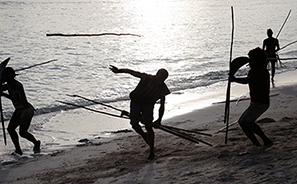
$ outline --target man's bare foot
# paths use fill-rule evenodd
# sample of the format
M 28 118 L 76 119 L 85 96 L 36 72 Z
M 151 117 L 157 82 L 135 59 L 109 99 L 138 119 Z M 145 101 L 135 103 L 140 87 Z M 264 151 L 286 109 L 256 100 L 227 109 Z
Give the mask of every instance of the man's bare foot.
M 155 155 L 153 154 L 155 153 L 150 153 L 149 157 L 148 158 L 149 160 L 153 160 Z
M 10 154 L 13 155 L 20 155 L 20 156 L 24 153 L 20 150 L 15 150 L 15 151 Z
M 34 153 L 39 153 L 40 151 L 40 146 L 41 142 L 42 141 L 38 140 L 35 145 L 33 149 Z
M 155 122 L 155 124 L 154 122 L 152 126 L 155 128 L 159 128 L 161 125 L 161 123 L 159 122 Z
M 262 145 L 262 149 L 266 149 L 272 146 L 273 146 L 273 142 L 271 141 L 267 143 L 264 143 L 263 147 Z

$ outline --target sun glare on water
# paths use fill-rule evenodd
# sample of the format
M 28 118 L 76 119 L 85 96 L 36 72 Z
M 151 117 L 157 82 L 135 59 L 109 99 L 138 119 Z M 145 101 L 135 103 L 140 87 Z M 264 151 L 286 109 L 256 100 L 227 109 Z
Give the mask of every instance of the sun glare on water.
M 144 23 L 148 24 L 146 25 L 152 28 L 160 26 L 164 23 L 168 22 L 169 21 L 171 22 L 172 15 L 171 14 L 172 8 L 173 8 L 170 2 L 171 1 L 145 0 L 136 0 L 138 1 L 134 1 L 135 13 L 135 15 L 142 19 L 143 23 Z
M 184 32 L 181 30 L 179 30 L 175 20 L 184 17 L 183 12 L 178 11 L 179 2 L 170 0 L 161 0 L 163 1 L 155 0 L 135 0 L 129 4 L 129 10 L 133 17 L 132 22 L 134 29 L 139 34 L 143 36 L 139 42 L 143 45 L 138 48 L 142 48 L 146 50 L 141 52 L 148 54 L 143 57 L 149 59 L 150 59 L 163 57 L 161 58 L 172 57 L 177 51 L 181 50 L 176 48 L 174 43 L 176 35 L 180 35 L 180 32 Z

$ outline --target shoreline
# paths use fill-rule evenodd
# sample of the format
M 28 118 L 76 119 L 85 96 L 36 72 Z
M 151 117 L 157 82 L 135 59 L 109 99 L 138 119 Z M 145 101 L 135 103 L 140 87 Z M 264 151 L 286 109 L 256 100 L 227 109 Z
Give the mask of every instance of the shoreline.
M 184 101 L 180 101 L 182 102 L 170 111 L 172 111 L 177 112 L 175 111 L 180 110 L 182 112 L 177 115 L 173 116 L 169 116 L 169 117 L 163 120 L 163 122 L 170 121 L 170 119 L 173 119 L 180 116 L 187 116 L 187 114 L 195 113 L 195 111 L 199 111 L 213 106 L 216 105 L 224 104 L 225 99 L 226 91 L 226 86 L 218 85 L 220 86 L 217 90 L 217 91 L 221 91 L 214 94 L 212 94 L 198 98 L 191 99 L 187 98 L 188 99 Z M 277 94 L 277 92 L 275 92 L 275 89 L 282 88 L 286 86 L 288 86 L 297 85 L 297 77 L 291 77 L 293 76 L 297 76 L 297 70 L 292 70 L 294 71 L 289 71 L 284 73 L 276 74 L 274 84 L 271 83 L 270 94 L 271 95 L 270 99 L 273 100 L 273 96 Z M 249 98 L 249 92 L 248 85 L 244 85 L 232 83 L 230 98 L 230 100 L 236 100 L 242 97 L 243 96 L 247 96 L 245 97 Z M 198 105 L 198 109 L 197 107 L 197 103 L 199 103 L 202 101 L 203 105 Z M 226 80 L 222 83 L 227 84 Z M 239 103 L 242 102 L 241 100 Z M 230 102 L 233 103 L 235 102 Z M 222 114 L 224 113 L 223 111 Z
M 201 132 L 213 134 L 213 137 L 199 136 L 199 139 L 212 143 L 213 147 L 202 144 L 195 144 L 162 131 L 156 129 L 156 158 L 152 161 L 145 160 L 148 154 L 148 148 L 144 142 L 135 132 L 121 133 L 108 141 L 94 140 L 70 149 L 61 150 L 45 155 L 22 157 L 17 163 L 5 165 L 1 169 L 0 182 L 21 183 L 65 183 L 69 182 L 80 183 L 86 182 L 97 183 L 156 183 L 160 182 L 167 183 L 222 183 L 226 182 L 233 183 L 249 182 L 247 183 L 262 182 L 276 183 L 281 182 L 297 182 L 297 168 L 293 165 L 297 160 L 297 146 L 296 142 L 297 124 L 297 116 L 295 110 L 297 106 L 297 90 L 296 79 L 290 78 L 297 75 L 297 71 L 293 71 L 285 75 L 276 75 L 276 87 L 271 89 L 271 92 L 280 94 L 271 98 L 270 108 L 258 119 L 264 121 L 259 124 L 265 133 L 276 143 L 267 153 L 259 154 L 249 154 L 240 156 L 239 153 L 248 150 L 251 145 L 237 124 L 229 128 L 228 144 L 224 143 L 225 134 L 217 131 L 224 126 L 223 122 L 224 104 L 216 104 L 164 120 L 162 124 L 193 130 L 204 130 Z M 248 105 L 249 101 L 242 101 L 236 106 L 235 102 L 230 104 L 230 123 L 235 122 Z

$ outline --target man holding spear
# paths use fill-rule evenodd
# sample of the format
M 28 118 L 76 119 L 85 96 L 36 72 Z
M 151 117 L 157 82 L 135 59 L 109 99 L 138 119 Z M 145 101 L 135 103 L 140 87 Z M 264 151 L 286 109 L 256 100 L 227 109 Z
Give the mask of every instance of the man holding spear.
M 164 82 L 167 78 L 168 74 L 167 70 L 163 69 L 158 70 L 157 75 L 151 75 L 128 69 L 118 69 L 117 67 L 110 65 L 110 70 L 115 73 L 127 73 L 135 77 L 140 78 L 140 81 L 135 90 L 130 93 L 130 97 L 131 101 L 130 110 L 131 119 L 130 123 L 135 131 L 142 136 L 142 137 L 149 146 L 150 148 L 150 153 L 148 159 L 154 159 L 154 134 L 153 127 L 158 127 L 161 125 L 161 121 L 164 113 L 165 107 L 165 96 L 171 93 Z M 159 118 L 153 123 L 153 110 L 155 104 L 160 98 Z M 139 124 L 140 120 L 144 124 L 147 131 L 147 133 L 144 132 Z
M 1 96 L 5 96 L 7 98 L 11 100 L 15 108 L 15 110 L 11 118 L 10 122 L 8 126 L 8 131 L 14 144 L 16 149 L 12 154 L 22 155 L 23 153 L 20 147 L 18 136 L 15 130 L 19 125 L 20 129 L 20 136 L 25 138 L 33 143 L 34 145 L 33 151 L 36 153 L 40 152 L 40 146 L 41 142 L 38 140 L 36 140 L 34 136 L 28 132 L 29 127 L 35 110 L 34 108 L 27 100 L 23 86 L 19 81 L 15 80 L 16 73 L 14 72 L 25 70 L 34 67 L 50 63 L 50 62 L 57 61 L 57 59 L 55 59 L 33 65 L 15 70 L 10 67 L 5 67 L 10 59 L 10 57 L 0 64 L 0 68 Z M 0 107 L 3 130 L 4 138 L 5 146 L 6 144 L 6 140 L 5 131 L 2 108 L 1 99 L 0 100 Z M 2 92 L 8 90 L 8 94 Z M 3 82 L 6 84 L 2 87 Z
M 273 32 L 270 28 L 269 30 L 268 28 L 267 33 L 268 38 L 267 38 L 263 41 L 263 45 L 262 47 L 267 53 L 269 58 L 275 58 L 275 60 L 273 59 L 269 60 L 270 64 L 271 62 L 271 73 L 272 79 L 271 77 L 272 82 L 274 80 L 275 72 L 275 65 L 277 61 L 278 55 L 277 56 L 277 51 L 280 50 L 279 43 L 278 39 L 273 37 Z
M 15 110 L 12 116 L 7 129 L 9 133 L 13 143 L 15 147 L 15 151 L 13 154 L 23 155 L 20 145 L 18 136 L 15 130 L 19 125 L 19 133 L 21 137 L 25 138 L 34 144 L 33 150 L 35 153 L 40 151 L 40 141 L 35 139 L 35 137 L 30 133 L 28 131 L 35 109 L 27 100 L 24 90 L 23 85 L 19 81 L 15 80 L 16 73 L 14 69 L 10 67 L 6 67 L 2 74 L 2 83 L 5 83 L 2 88 L 3 91 L 8 91 L 8 94 L 1 92 L 1 96 L 5 96 L 7 98 L 11 100 L 15 108 Z

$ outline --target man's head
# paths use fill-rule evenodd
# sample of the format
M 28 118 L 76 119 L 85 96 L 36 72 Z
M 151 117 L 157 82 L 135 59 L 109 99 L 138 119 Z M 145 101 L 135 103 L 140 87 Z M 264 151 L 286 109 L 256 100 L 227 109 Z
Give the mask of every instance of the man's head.
M 270 29 L 267 30 L 267 35 L 268 37 L 272 37 L 273 33 L 274 32 Z
M 266 52 L 262 49 L 258 47 L 254 49 L 249 51 L 248 55 L 250 59 L 250 65 L 251 67 L 256 66 L 266 66 L 267 62 L 267 56 Z
M 3 70 L 2 75 L 2 81 L 5 82 L 6 82 L 15 78 L 16 74 L 15 75 L 15 71 L 14 69 L 10 67 L 7 67 Z
M 162 85 L 167 78 L 168 76 L 169 75 L 167 70 L 162 68 L 163 69 L 159 69 L 157 73 L 156 72 L 155 84 L 158 86 Z

